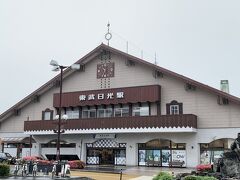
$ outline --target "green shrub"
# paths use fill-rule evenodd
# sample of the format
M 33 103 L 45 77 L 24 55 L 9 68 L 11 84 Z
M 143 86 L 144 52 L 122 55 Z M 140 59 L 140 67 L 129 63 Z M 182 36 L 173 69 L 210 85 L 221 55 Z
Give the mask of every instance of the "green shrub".
M 167 172 L 161 172 L 156 176 L 151 180 L 173 180 L 173 177 Z
M 157 176 L 160 176 L 171 175 L 167 172 L 161 171 L 160 174 L 159 172 Z
M 158 180 L 173 180 L 173 177 L 169 174 L 167 175 L 160 176 Z
M 202 180 L 217 180 L 217 178 L 208 176 L 204 176 L 203 175 Z
M 202 180 L 202 177 L 200 176 L 189 175 L 185 177 L 184 176 L 184 180 Z
M 183 179 L 186 180 L 218 180 L 214 177 L 206 176 L 196 176 L 191 175 L 187 176 Z
M 0 164 L 0 176 L 9 176 L 10 168 L 11 167 L 7 164 Z
M 159 176 L 155 176 L 152 180 L 158 180 L 159 178 Z

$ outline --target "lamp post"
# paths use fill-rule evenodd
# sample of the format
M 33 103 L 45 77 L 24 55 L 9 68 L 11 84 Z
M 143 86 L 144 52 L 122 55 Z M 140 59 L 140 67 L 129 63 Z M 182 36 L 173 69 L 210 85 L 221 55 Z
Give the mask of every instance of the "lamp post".
M 64 129 L 61 129 L 61 126 L 63 123 L 61 119 L 62 101 L 62 90 L 63 74 L 63 70 L 69 67 L 67 66 L 59 65 L 57 61 L 53 60 L 51 60 L 50 65 L 54 66 L 53 67 L 52 71 L 59 71 L 60 69 L 60 87 L 59 102 L 59 106 L 57 118 L 58 120 L 57 125 L 57 129 L 53 132 L 57 134 L 57 140 L 56 147 L 57 145 L 56 156 L 56 160 L 59 164 L 60 160 L 60 137 L 61 133 L 64 133 Z M 74 64 L 69 68 L 76 70 L 80 69 L 80 64 Z M 63 115 L 62 119 L 67 120 L 67 115 Z M 56 175 L 58 175 L 58 170 L 56 170 Z

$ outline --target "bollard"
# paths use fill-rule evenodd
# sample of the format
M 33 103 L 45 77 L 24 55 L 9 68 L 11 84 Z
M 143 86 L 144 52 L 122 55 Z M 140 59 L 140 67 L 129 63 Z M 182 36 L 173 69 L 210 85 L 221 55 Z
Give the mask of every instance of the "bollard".
M 121 168 L 120 176 L 120 180 L 122 180 L 122 170 Z
M 61 173 L 61 165 L 58 161 L 58 164 L 56 164 L 56 176 L 59 176 L 59 173 Z
M 48 175 L 46 166 L 44 169 L 44 175 Z

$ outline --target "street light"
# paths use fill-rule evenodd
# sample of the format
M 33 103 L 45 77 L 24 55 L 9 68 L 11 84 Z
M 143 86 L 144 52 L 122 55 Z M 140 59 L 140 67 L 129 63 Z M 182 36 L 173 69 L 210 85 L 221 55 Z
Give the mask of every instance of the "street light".
M 58 117 L 57 130 L 54 130 L 55 133 L 57 133 L 57 146 L 56 157 L 56 161 L 60 162 L 60 134 L 65 132 L 63 131 L 65 130 L 61 130 L 61 126 L 63 123 L 61 122 L 61 118 L 62 102 L 62 88 L 63 74 L 63 70 L 67 68 L 68 68 L 68 66 L 59 65 L 57 61 L 53 60 L 51 60 L 50 65 L 54 66 L 53 67 L 52 71 L 59 71 L 60 69 L 60 87 L 59 102 Z M 79 70 L 80 68 L 80 64 L 73 64 L 70 68 L 74 70 Z M 67 115 L 63 115 L 62 119 L 67 120 Z

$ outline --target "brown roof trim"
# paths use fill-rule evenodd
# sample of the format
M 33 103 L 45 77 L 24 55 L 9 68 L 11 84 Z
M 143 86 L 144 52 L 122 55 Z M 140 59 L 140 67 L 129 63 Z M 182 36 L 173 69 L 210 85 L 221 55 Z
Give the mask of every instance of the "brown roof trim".
M 224 92 L 217 89 L 204 84 L 189 78 L 174 72 L 156 65 L 136 57 L 123 52 L 116 49 L 108 46 L 104 44 L 102 44 L 103 48 L 108 50 L 114 53 L 127 57 L 128 59 L 133 61 L 139 63 L 149 66 L 156 69 L 165 74 L 168 75 L 172 76 L 176 78 L 192 85 L 194 85 L 200 88 L 202 88 L 208 91 L 220 96 L 228 99 L 235 103 L 240 104 L 240 98 L 237 97 Z
M 0 122 L 4 120 L 8 117 L 12 115 L 14 110 L 16 109 L 20 109 L 26 105 L 31 102 L 31 98 L 35 95 L 40 95 L 47 91 L 48 90 L 53 87 L 52 82 L 53 84 L 55 80 L 59 79 L 60 73 L 53 78 L 44 84 L 39 88 L 33 92 L 17 103 L 4 112 L 0 115 Z M 101 49 L 102 49 L 102 44 L 101 44 L 80 59 L 76 62 L 74 63 L 81 64 L 81 62 L 87 59 L 93 55 L 93 54 L 97 52 Z M 62 73 L 67 74 L 65 73 L 72 71 L 70 70 L 72 69 L 68 68 Z M 42 93 L 40 92 L 43 91 Z M 45 92 L 44 90 L 45 88 Z
M 166 69 L 158 66 L 136 57 L 128 54 L 116 49 L 106 45 L 102 43 L 102 44 L 98 46 L 76 62 L 75 63 L 79 64 L 83 64 L 87 62 L 89 60 L 93 59 L 94 55 L 103 49 L 108 50 L 116 54 L 126 57 L 130 60 L 134 61 L 134 62 L 149 66 L 164 73 L 164 74 L 172 76 L 187 83 L 194 85 L 200 88 L 202 88 L 210 92 L 220 96 L 226 98 L 235 103 L 240 104 L 240 98 L 237 97 L 226 93 L 214 88 L 181 75 Z M 31 98 L 35 95 L 40 95 L 47 91 L 48 90 L 53 87 L 52 83 L 59 78 L 59 74 L 53 78 L 29 95 L 7 110 L 0 115 L 0 121 L 2 121 L 11 115 L 12 115 L 14 109 L 19 109 L 31 102 Z M 71 69 L 67 68 L 64 72 L 65 76 L 68 72 L 70 76 L 70 73 Z

